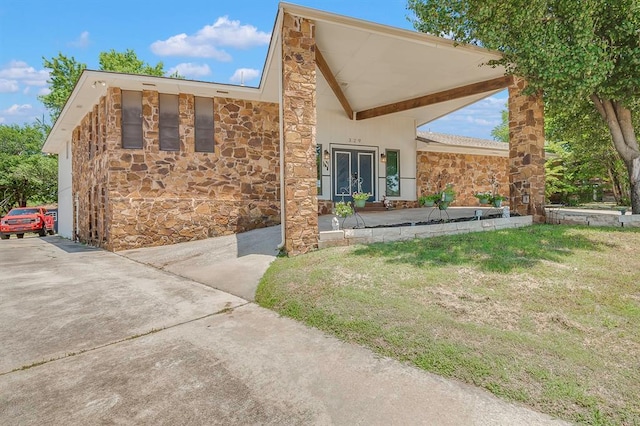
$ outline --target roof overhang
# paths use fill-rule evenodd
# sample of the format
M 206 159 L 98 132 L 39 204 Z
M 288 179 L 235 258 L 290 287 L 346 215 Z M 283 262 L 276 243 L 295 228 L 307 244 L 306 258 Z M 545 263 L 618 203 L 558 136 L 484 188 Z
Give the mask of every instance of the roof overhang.
M 66 141 L 71 140 L 73 130 L 106 93 L 108 87 L 117 87 L 122 89 L 135 91 L 152 90 L 168 94 L 191 94 L 195 96 L 210 97 L 226 97 L 249 100 L 261 100 L 264 96 L 263 91 L 258 88 L 234 85 L 230 85 L 180 79 L 89 70 L 84 70 L 75 86 L 58 119 L 55 123 L 43 147 L 43 152 L 54 153 L 60 152 L 64 148 Z
M 500 67 L 482 66 L 491 60 L 501 58 L 499 53 L 473 46 L 456 46 L 453 41 L 413 31 L 405 30 L 286 3 L 280 3 L 259 87 L 253 87 L 109 72 L 85 70 L 79 79 L 43 147 L 44 152 L 60 152 L 71 138 L 73 130 L 106 92 L 107 87 L 117 87 L 127 90 L 156 90 L 163 93 L 177 93 L 276 102 L 280 100 L 281 82 L 281 45 L 280 36 L 284 12 L 312 20 L 315 24 L 316 46 L 324 59 L 326 68 L 317 73 L 317 108 L 345 111 L 344 102 L 348 103 L 352 111 L 352 119 L 392 114 L 412 118 L 418 127 L 502 90 L 507 83 L 491 86 L 486 83 L 504 78 L 505 70 Z
M 493 67 L 485 65 L 488 61 L 502 58 L 500 53 L 474 46 L 456 45 L 454 41 L 417 32 L 383 25 L 286 3 L 280 3 L 279 15 L 285 12 L 312 20 L 315 24 L 316 49 L 320 52 L 335 81 L 357 119 L 365 112 L 387 108 L 383 115 L 394 114 L 413 118 L 418 126 L 425 124 L 500 91 L 507 87 L 510 80 L 504 79 L 505 71 L 503 67 Z M 331 108 L 347 113 L 328 78 L 324 77 L 325 71 L 319 70 L 317 81 L 317 100 L 319 108 Z M 500 79 L 505 81 L 482 90 L 482 84 Z M 402 109 L 408 105 L 417 105 L 417 107 Z
M 488 141 L 494 143 L 488 143 L 484 146 L 472 143 L 467 144 L 463 143 L 458 143 L 454 144 L 433 140 L 419 135 L 416 139 L 418 142 L 417 151 L 444 153 L 464 154 L 488 156 L 509 157 L 509 144 L 507 143 Z

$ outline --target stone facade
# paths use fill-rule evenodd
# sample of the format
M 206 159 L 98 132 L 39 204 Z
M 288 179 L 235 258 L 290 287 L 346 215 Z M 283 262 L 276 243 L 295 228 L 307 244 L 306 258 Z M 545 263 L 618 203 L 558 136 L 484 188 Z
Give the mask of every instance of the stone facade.
M 84 117 L 79 126 L 74 129 L 72 139 L 72 163 L 73 175 L 81 178 L 72 180 L 72 190 L 74 195 L 75 213 L 73 222 L 74 238 L 89 244 L 99 246 L 106 246 L 109 238 L 108 184 L 108 157 L 106 133 L 106 118 L 108 114 L 107 105 L 103 97 L 98 104 Z
M 495 179 L 497 193 L 507 196 L 509 192 L 508 167 L 508 158 L 495 156 L 488 156 L 452 153 L 444 153 L 417 151 L 417 184 L 418 196 L 430 194 L 443 189 L 447 183 L 452 183 L 456 192 L 455 206 L 475 206 L 480 204 L 474 194 L 480 192 L 492 192 L 492 183 Z
M 121 144 L 121 91 L 117 88 L 109 88 L 107 94 L 74 132 L 73 145 L 73 173 L 82 179 L 74 179 L 73 190 L 77 197 L 77 238 L 81 241 L 115 250 L 169 244 L 246 231 L 251 229 L 278 224 L 280 220 L 279 167 L 279 118 L 277 104 L 220 98 L 214 98 L 215 153 L 194 152 L 194 97 L 187 94 L 179 94 L 179 110 L 181 147 L 179 151 L 160 151 L 158 135 L 158 92 L 143 91 L 143 149 L 122 149 Z
M 522 215 L 533 215 L 535 222 L 544 222 L 545 186 L 544 116 L 544 108 L 541 94 L 527 96 L 523 94 L 527 83 L 521 79 L 516 79 L 513 85 L 509 87 L 509 130 L 510 142 L 509 165 L 510 200 L 511 210 Z M 525 194 L 530 197 L 527 203 Z
M 310 20 L 285 13 L 282 28 L 283 105 L 284 173 L 285 247 L 288 254 L 292 256 L 308 252 L 318 247 L 318 220 L 316 144 L 316 76 L 314 25 Z

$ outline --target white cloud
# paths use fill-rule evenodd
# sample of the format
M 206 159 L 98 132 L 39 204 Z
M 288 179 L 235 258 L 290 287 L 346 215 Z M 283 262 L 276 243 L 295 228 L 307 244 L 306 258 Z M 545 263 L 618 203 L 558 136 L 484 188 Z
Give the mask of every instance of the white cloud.
M 245 84 L 249 81 L 256 79 L 260 75 L 260 71 L 255 69 L 245 68 L 241 68 L 236 70 L 230 79 L 232 83 L 240 84 L 244 83 Z
M 19 86 L 17 81 L 15 80 L 4 79 L 0 79 L 0 93 L 14 93 L 19 91 Z
M 232 56 L 220 47 L 230 47 L 240 49 L 246 49 L 256 46 L 268 44 L 270 40 L 270 34 L 258 30 L 253 25 L 241 25 L 239 21 L 230 21 L 227 16 L 219 17 L 213 25 L 207 25 L 193 35 L 183 33 L 175 35 L 163 41 L 159 40 L 151 44 L 152 53 L 162 56 L 206 57 L 222 61 L 230 61 Z
M 468 116 L 465 118 L 467 122 L 474 124 L 477 124 L 483 126 L 493 126 L 495 127 L 499 122 L 492 121 L 482 118 L 475 117 L 471 116 Z
M 51 93 L 51 90 L 47 87 L 43 88 L 41 88 L 38 93 L 39 96 L 42 96 L 47 95 Z
M 15 116 L 28 116 L 33 109 L 32 105 L 28 104 L 23 104 L 21 105 L 15 104 L 5 110 L 0 111 L 0 114 L 4 115 Z
M 211 68 L 206 64 L 201 65 L 193 63 L 181 63 L 173 67 L 168 70 L 168 75 L 172 74 L 176 72 L 180 75 L 193 78 L 206 76 L 211 74 Z
M 19 104 L 15 104 L 4 110 L 0 110 L 0 123 L 15 124 L 28 121 L 32 121 L 34 117 L 32 112 L 33 108 L 31 105 L 27 104 L 17 105 Z
M 89 36 L 89 32 L 87 31 L 83 31 L 77 39 L 69 43 L 69 45 L 73 47 L 84 48 L 88 47 L 90 43 Z
M 26 63 L 21 61 L 11 61 L 7 66 L 0 69 L 0 79 L 14 80 L 19 84 L 21 83 L 30 86 L 45 86 L 49 77 L 48 71 L 44 70 L 37 70 Z

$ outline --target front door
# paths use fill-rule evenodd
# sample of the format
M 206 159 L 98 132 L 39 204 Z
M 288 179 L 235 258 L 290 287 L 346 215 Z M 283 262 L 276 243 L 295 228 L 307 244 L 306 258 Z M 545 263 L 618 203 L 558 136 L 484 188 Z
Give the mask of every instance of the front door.
M 364 151 L 340 149 L 333 149 L 333 173 L 332 186 L 333 200 L 341 201 L 343 198 L 346 202 L 352 200 L 351 195 L 355 192 L 367 192 L 373 195 L 369 199 L 369 201 L 375 200 L 375 169 L 374 167 L 375 151 Z

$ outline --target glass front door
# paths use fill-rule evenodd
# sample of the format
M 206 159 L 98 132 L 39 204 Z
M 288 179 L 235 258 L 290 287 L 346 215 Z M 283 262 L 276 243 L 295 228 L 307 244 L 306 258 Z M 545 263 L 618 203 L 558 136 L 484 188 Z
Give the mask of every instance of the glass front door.
M 333 199 L 339 201 L 343 199 L 346 201 L 352 200 L 351 195 L 355 192 L 367 192 L 373 195 L 367 201 L 375 201 L 375 169 L 374 165 L 375 151 L 364 151 L 340 149 L 333 149 Z

